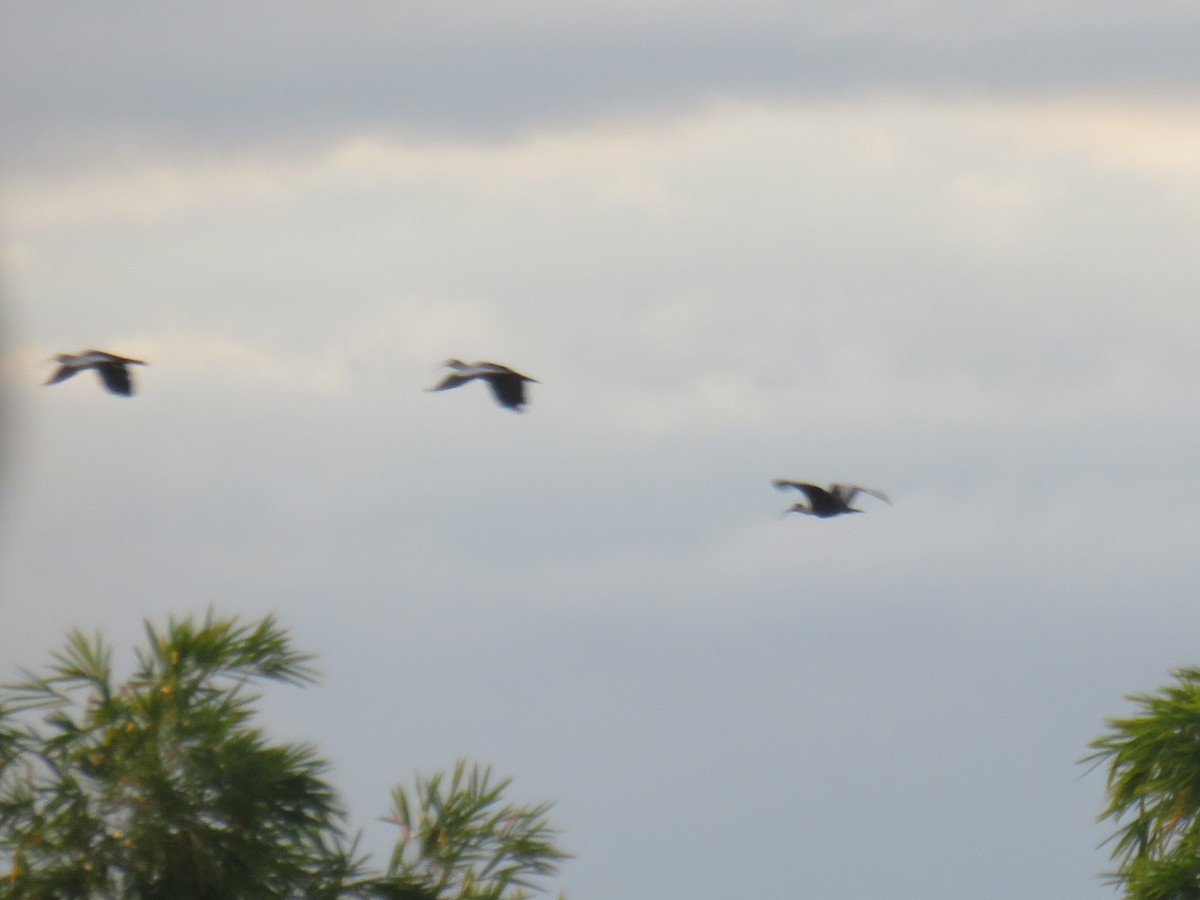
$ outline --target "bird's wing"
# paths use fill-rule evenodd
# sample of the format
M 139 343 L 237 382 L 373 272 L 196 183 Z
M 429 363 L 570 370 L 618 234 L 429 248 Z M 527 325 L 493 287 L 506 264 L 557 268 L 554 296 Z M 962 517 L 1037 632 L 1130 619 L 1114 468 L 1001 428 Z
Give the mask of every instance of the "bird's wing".
M 119 395 L 130 396 L 133 392 L 131 379 L 128 371 L 123 363 L 111 362 L 98 364 L 94 367 L 108 390 Z
M 856 485 L 842 484 L 832 485 L 835 494 L 846 502 L 846 504 L 850 504 L 859 493 L 867 494 L 890 504 L 891 502 L 887 495 L 880 491 Z
M 878 490 L 859 487 L 859 491 L 865 493 L 891 505 L 891 499 L 883 492 Z
M 485 375 L 493 374 L 498 375 L 510 376 L 527 382 L 538 383 L 537 379 L 526 376 L 507 366 L 492 362 L 482 361 L 475 364 L 475 368 Z
M 450 373 L 444 377 L 442 381 L 428 390 L 432 392 L 456 388 L 480 376 L 476 374 L 468 374 Z
M 485 376 L 491 374 L 501 374 L 511 372 L 508 368 L 499 364 L 484 361 L 470 363 L 455 359 L 449 359 L 443 365 L 462 374 L 470 374 L 477 377 Z
M 144 361 L 136 359 L 125 357 L 105 351 L 89 349 L 83 355 L 89 364 L 95 364 L 104 362 L 145 365 Z
M 485 376 L 496 400 L 505 407 L 519 411 L 521 406 L 526 403 L 524 379 L 514 374 L 507 373 Z
M 819 486 L 814 484 L 792 481 L 781 479 L 776 479 L 772 482 L 776 488 L 781 490 L 791 488 L 802 491 L 811 503 L 818 503 L 823 499 L 827 500 L 831 498 L 830 492 Z
M 67 365 L 61 365 L 54 373 L 44 384 L 47 385 L 55 384 L 70 378 L 79 371 L 76 367 Z

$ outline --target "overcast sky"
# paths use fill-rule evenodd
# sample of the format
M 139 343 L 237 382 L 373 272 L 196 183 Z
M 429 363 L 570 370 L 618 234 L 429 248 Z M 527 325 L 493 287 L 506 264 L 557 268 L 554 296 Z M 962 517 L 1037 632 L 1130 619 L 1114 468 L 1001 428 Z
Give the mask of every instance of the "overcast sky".
M 1195 590 L 1200 508 L 1200 5 L 1194 2 L 651 2 L 25 3 L 0 1 L 0 244 L 6 392 L 0 550 L 0 678 L 45 662 L 69 626 L 100 629 L 122 647 L 169 614 L 276 614 L 326 673 L 320 687 L 270 691 L 263 712 L 272 734 L 317 742 L 374 851 L 389 850 L 388 788 L 469 757 L 514 777 L 513 800 L 550 801 L 572 859 L 554 884 L 578 900 L 862 900 L 1076 900 L 1106 896 L 1102 775 L 1076 763 L 1130 694 L 1164 684 L 1171 666 L 1200 663 L 1200 609 Z M 427 394 L 447 356 L 503 362 L 538 379 L 522 415 L 495 406 L 483 385 Z M 771 488 L 774 478 L 854 482 L 887 491 L 894 505 L 861 497 L 864 514 L 829 520 L 779 515 L 794 499 Z M 133 400 L 107 395 L 90 374 L 44 389 L 52 354 L 94 347 L 146 359 Z

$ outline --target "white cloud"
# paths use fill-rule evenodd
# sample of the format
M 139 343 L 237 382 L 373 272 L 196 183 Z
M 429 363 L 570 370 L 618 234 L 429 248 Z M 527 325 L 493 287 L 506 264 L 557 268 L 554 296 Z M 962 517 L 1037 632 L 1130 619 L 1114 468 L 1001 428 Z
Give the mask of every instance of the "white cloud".
M 1040 167 L 1070 158 L 1085 165 L 1116 167 L 1148 177 L 1178 179 L 1191 189 L 1200 170 L 1200 133 L 1191 104 L 1149 107 L 1138 98 L 1064 98 L 1034 102 L 961 99 L 765 105 L 726 102 L 656 123 L 635 120 L 502 141 L 419 141 L 368 133 L 341 138 L 322 149 L 177 163 L 158 158 L 143 165 L 81 172 L 70 177 L 16 174 L 7 187 L 3 210 L 15 236 L 108 223 L 156 224 L 209 211 L 291 210 L 335 192 L 386 192 L 424 204 L 439 194 L 464 201 L 554 204 L 558 212 L 580 202 L 586 207 L 631 207 L 651 213 L 688 213 L 718 181 L 699 178 L 724 169 L 756 194 L 774 180 L 784 197 L 795 195 L 806 165 L 827 177 L 858 172 L 870 180 L 913 175 L 947 191 L 947 199 L 978 210 L 980 219 L 1035 213 L 1046 189 Z M 722 189 L 723 203 L 737 200 Z M 699 186 L 701 198 L 689 196 Z
M 1198 322 L 1184 266 L 1156 293 L 1141 291 L 1164 255 L 1190 241 L 1175 221 L 1133 235 L 1122 220 L 1131 213 L 1150 223 L 1160 205 L 1175 209 L 1194 178 L 1189 141 L 1200 147 L 1200 132 L 1177 118 L 1118 101 L 1084 107 L 1065 100 L 1018 104 L 878 99 L 874 103 L 723 104 L 661 122 L 630 121 L 498 142 L 420 142 L 379 134 L 348 137 L 316 152 L 99 171 L 56 179 L 18 179 L 2 199 L 23 295 L 54 314 L 35 318 L 73 328 L 38 341 L 77 341 L 90 320 L 182 368 L 245 369 L 247 377 L 341 392 L 384 366 L 424 380 L 446 355 L 505 359 L 560 384 L 572 384 L 627 427 L 680 428 L 693 421 L 736 428 L 763 421 L 779 403 L 799 397 L 806 415 L 832 415 L 846 397 L 887 397 L 886 408 L 862 411 L 886 419 L 890 410 L 937 409 L 945 396 L 955 417 L 1006 408 L 1008 390 L 1054 394 L 1083 379 L 1101 392 L 1113 360 L 1151 348 L 1180 366 Z M 1162 184 L 1158 197 L 1136 193 L 1145 180 Z
M 1075 98 L 1070 102 L 1035 104 L 1024 117 L 1006 116 L 1008 126 L 1020 128 L 1048 144 L 1061 147 L 1063 151 L 1096 165 L 1159 178 L 1178 180 L 1194 191 L 1200 177 L 1200 130 L 1195 121 L 1195 103 L 1176 100 L 1152 100 L 1131 97 L 1110 99 L 1106 102 Z

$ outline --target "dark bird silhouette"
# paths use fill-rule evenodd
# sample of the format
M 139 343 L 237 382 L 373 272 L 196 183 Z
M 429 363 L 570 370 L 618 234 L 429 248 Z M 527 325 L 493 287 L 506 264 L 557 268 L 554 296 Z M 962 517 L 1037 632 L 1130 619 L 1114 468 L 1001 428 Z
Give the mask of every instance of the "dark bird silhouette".
M 776 479 L 771 483 L 777 488 L 783 490 L 791 488 L 797 489 L 804 493 L 808 500 L 808 504 L 796 503 L 784 512 L 797 512 L 824 518 L 850 513 L 864 512 L 850 505 L 859 493 L 871 495 L 890 504 L 889 498 L 882 492 L 855 485 L 832 483 L 828 489 L 812 484 L 780 479 Z
M 50 385 L 69 379 L 79 372 L 89 368 L 95 371 L 104 385 L 110 392 L 123 396 L 130 396 L 134 393 L 131 377 L 128 369 L 129 365 L 148 365 L 144 361 L 120 356 L 103 351 L 91 349 L 79 354 L 59 354 L 52 359 L 61 365 L 45 384 Z
M 531 378 L 502 365 L 489 362 L 481 362 L 470 364 L 452 358 L 444 364 L 453 371 L 446 375 L 441 382 L 428 390 L 439 391 L 455 388 L 475 379 L 482 379 L 487 382 L 496 401 L 502 406 L 520 412 L 522 406 L 527 404 L 525 382 L 540 383 L 535 379 Z

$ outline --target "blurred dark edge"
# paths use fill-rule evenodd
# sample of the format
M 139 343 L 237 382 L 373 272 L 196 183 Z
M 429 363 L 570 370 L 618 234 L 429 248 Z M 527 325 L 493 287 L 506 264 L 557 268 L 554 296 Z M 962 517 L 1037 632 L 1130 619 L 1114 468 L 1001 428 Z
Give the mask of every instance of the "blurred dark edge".
M 4 263 L 4 254 L 0 252 L 0 542 L 3 541 L 8 523 L 8 491 L 11 467 L 13 459 L 13 445 L 15 428 L 13 403 L 9 384 L 10 364 L 8 354 L 16 344 L 9 330 L 13 320 L 9 313 L 9 307 L 11 288 L 8 271 Z M 0 250 L 6 246 L 7 235 L 0 221 Z

